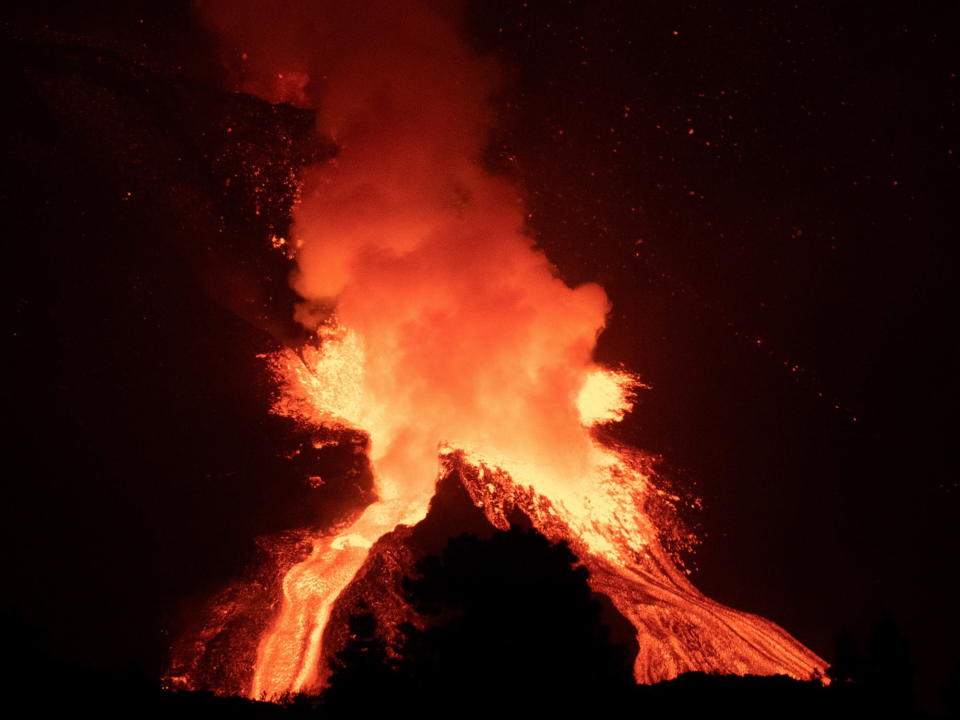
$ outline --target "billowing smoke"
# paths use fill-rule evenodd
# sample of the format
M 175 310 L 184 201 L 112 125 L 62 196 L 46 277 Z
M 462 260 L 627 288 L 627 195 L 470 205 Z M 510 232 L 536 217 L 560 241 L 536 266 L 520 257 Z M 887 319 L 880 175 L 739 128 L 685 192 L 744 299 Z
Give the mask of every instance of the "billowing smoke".
M 458 28 L 459 4 L 409 0 L 255 1 L 215 0 L 199 3 L 200 14 L 223 42 L 224 58 L 239 88 L 274 102 L 289 102 L 317 110 L 319 133 L 335 141 L 336 158 L 304 169 L 302 202 L 295 207 L 293 234 L 297 268 L 291 284 L 302 297 L 297 319 L 312 327 L 331 318 L 354 333 L 362 351 L 361 396 L 340 414 L 372 435 L 372 456 L 385 494 L 397 493 L 399 486 L 433 487 L 439 442 L 476 450 L 522 476 L 524 468 L 536 468 L 538 475 L 573 481 L 587 475 L 591 445 L 577 412 L 576 399 L 592 366 L 591 354 L 609 305 L 599 285 L 566 286 L 525 231 L 525 214 L 519 189 L 486 171 L 481 162 L 492 119 L 487 100 L 498 84 L 498 66 L 471 48 Z

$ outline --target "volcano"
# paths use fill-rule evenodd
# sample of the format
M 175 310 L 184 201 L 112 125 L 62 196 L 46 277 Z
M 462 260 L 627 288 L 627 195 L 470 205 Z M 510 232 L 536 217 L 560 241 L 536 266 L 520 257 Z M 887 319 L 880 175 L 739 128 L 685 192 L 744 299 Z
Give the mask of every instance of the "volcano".
M 212 642 L 226 642 L 233 655 L 213 664 L 228 669 L 229 685 L 214 688 L 268 700 L 322 689 L 332 652 L 342 645 L 343 621 L 366 586 L 382 596 L 365 598 L 389 636 L 405 615 L 396 591 L 401 578 L 412 570 L 407 537 L 428 516 L 437 480 L 454 477 L 493 528 L 506 529 L 512 512 L 522 513 L 550 542 L 564 541 L 589 571 L 594 591 L 606 596 L 635 629 L 638 650 L 633 673 L 639 682 L 657 682 L 691 670 L 739 674 L 785 674 L 804 679 L 823 673 L 824 663 L 772 623 L 725 608 L 701 595 L 685 578 L 663 547 L 674 521 L 658 512 L 658 498 L 666 498 L 644 453 L 602 437 L 629 413 L 643 384 L 634 372 L 596 362 L 594 351 L 612 308 L 605 290 L 597 282 L 568 283 L 535 241 L 521 187 L 483 161 L 495 118 L 490 101 L 503 82 L 500 64 L 478 53 L 461 33 L 457 9 L 424 2 L 367 2 L 289 3 L 278 16 L 256 2 L 240 4 L 212 1 L 197 4 L 201 16 L 221 42 L 224 62 L 240 92 L 316 110 L 316 134 L 335 148 L 328 156 L 304 166 L 298 175 L 289 236 L 276 238 L 275 248 L 296 264 L 290 282 L 300 299 L 294 317 L 310 335 L 307 343 L 263 355 L 277 388 L 273 411 L 310 431 L 357 434 L 370 471 L 372 499 L 333 528 L 305 534 L 279 552 L 261 599 L 254 601 L 249 584 L 216 602 L 213 621 L 186 655 L 201 659 Z M 206 660 L 187 659 L 169 677 L 172 686 L 201 687 Z M 220 630 L 248 617 L 239 648 L 235 633 Z
M 180 644 L 175 664 L 166 678 L 170 688 L 206 688 L 233 694 L 263 695 L 282 696 L 285 682 L 301 693 L 321 690 L 332 658 L 345 647 L 350 638 L 348 618 L 359 612 L 372 612 L 387 644 L 396 641 L 401 624 L 417 621 L 404 598 L 403 580 L 414 575 L 418 560 L 439 550 L 452 535 L 467 531 L 481 536 L 520 523 L 531 526 L 552 541 L 568 543 L 589 571 L 589 583 L 595 594 L 611 603 L 633 633 L 634 675 L 639 683 L 652 684 L 689 672 L 735 675 L 785 675 L 804 680 L 824 677 L 826 663 L 777 625 L 761 617 L 731 609 L 702 595 L 658 542 L 637 554 L 628 546 L 620 548 L 634 559 L 625 563 L 592 552 L 546 498 L 516 485 L 507 474 L 472 464 L 461 452 L 450 452 L 442 456 L 442 473 L 425 519 L 413 525 L 400 525 L 380 537 L 369 549 L 351 538 L 350 527 L 339 534 L 315 539 L 311 547 L 305 538 L 275 538 L 271 570 L 246 583 L 238 583 L 222 596 L 203 631 Z M 256 676 L 258 631 L 265 632 L 264 612 L 280 612 L 275 596 L 295 563 L 293 548 L 299 548 L 300 564 L 321 580 L 335 585 L 337 573 L 363 559 L 358 569 L 336 596 L 301 587 L 308 600 L 297 602 L 286 587 L 286 604 L 296 604 L 298 635 L 286 638 L 287 663 L 278 674 Z

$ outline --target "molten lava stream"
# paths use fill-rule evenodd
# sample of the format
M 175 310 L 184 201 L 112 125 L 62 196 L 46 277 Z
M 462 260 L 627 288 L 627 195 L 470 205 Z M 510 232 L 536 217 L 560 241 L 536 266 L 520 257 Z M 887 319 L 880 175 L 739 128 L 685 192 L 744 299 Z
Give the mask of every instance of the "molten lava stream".
M 334 602 L 354 578 L 367 557 L 369 549 L 377 539 L 402 523 L 416 523 L 425 516 L 429 498 L 424 497 L 405 503 L 394 500 L 381 500 L 367 507 L 355 521 L 335 535 L 316 538 L 310 556 L 290 569 L 283 581 L 283 603 L 278 617 L 272 627 L 264 635 L 258 649 L 251 691 L 252 699 L 277 700 L 287 694 L 319 689 L 326 679 L 319 672 L 323 655 L 322 639 Z

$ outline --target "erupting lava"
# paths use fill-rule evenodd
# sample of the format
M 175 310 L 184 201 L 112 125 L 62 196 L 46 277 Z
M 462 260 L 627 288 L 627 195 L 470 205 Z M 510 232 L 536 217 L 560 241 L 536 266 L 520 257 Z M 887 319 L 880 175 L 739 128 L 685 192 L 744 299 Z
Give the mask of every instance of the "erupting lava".
M 486 99 L 496 86 L 496 67 L 470 49 L 457 32 L 456 17 L 427 2 L 238 3 L 221 1 L 201 3 L 201 14 L 224 38 L 229 57 L 241 57 L 239 87 L 269 99 L 316 108 L 320 132 L 340 148 L 335 159 L 304 169 L 301 201 L 294 209 L 293 246 L 298 269 L 293 282 L 303 299 L 297 317 L 318 333 L 315 345 L 276 353 L 270 361 L 281 390 L 275 411 L 311 425 L 359 430 L 367 435 L 379 499 L 337 532 L 315 536 L 309 556 L 291 567 L 283 579 L 281 607 L 260 641 L 247 693 L 263 699 L 322 687 L 327 625 L 336 601 L 354 579 L 377 540 L 400 525 L 413 525 L 425 516 L 438 477 L 454 471 L 492 524 L 505 528 L 510 508 L 520 507 L 550 540 L 565 539 L 590 570 L 593 589 L 606 594 L 636 628 L 640 650 L 634 666 L 638 682 L 655 682 L 688 670 L 789 675 L 805 679 L 823 670 L 824 663 L 772 622 L 718 605 L 697 591 L 664 552 L 648 506 L 655 489 L 639 453 L 598 441 L 595 427 L 618 421 L 629 411 L 638 381 L 629 374 L 600 367 L 591 356 L 609 308 L 605 292 L 595 284 L 569 288 L 526 233 L 524 208 L 517 189 L 480 166 L 489 123 Z

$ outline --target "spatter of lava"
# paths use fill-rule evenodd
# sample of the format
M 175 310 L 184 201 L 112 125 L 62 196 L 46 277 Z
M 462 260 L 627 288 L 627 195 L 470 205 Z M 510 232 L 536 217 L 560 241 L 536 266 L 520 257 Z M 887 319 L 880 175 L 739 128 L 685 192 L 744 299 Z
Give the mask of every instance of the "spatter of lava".
M 528 516 L 537 530 L 553 541 L 565 540 L 589 570 L 592 589 L 608 596 L 622 615 L 635 626 L 640 650 L 634 665 L 636 681 L 650 684 L 691 670 L 732 674 L 786 674 L 803 680 L 824 672 L 825 663 L 773 622 L 720 605 L 701 594 L 677 567 L 658 539 L 661 535 L 648 513 L 652 494 L 658 494 L 641 455 L 626 448 L 605 446 L 589 431 L 599 425 L 620 420 L 629 406 L 636 380 L 629 375 L 595 366 L 586 369 L 576 403 L 590 448 L 590 468 L 576 483 L 544 473 L 521 457 L 485 453 L 479 448 L 448 442 L 437 447 L 437 472 L 426 486 L 398 484 L 379 477 L 380 500 L 368 506 L 353 522 L 334 533 L 315 536 L 308 558 L 290 567 L 282 581 L 283 605 L 259 642 L 249 693 L 255 698 L 276 698 L 292 692 L 318 691 L 323 685 L 330 634 L 327 625 L 336 602 L 359 573 L 376 541 L 398 527 L 414 525 L 426 516 L 434 480 L 455 472 L 473 501 L 495 528 L 507 529 L 509 513 L 517 507 Z M 284 351 L 272 357 L 272 366 L 284 389 L 274 410 L 304 422 L 344 428 L 364 420 L 363 346 L 354 333 L 337 326 L 325 328 L 320 344 L 301 353 Z M 371 431 L 371 455 L 376 468 L 378 437 Z

